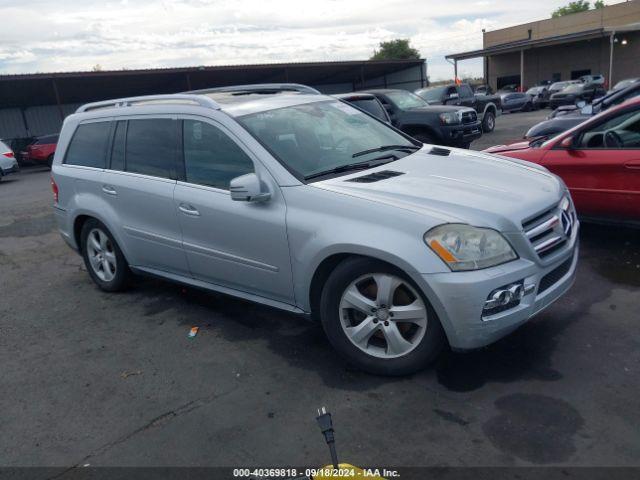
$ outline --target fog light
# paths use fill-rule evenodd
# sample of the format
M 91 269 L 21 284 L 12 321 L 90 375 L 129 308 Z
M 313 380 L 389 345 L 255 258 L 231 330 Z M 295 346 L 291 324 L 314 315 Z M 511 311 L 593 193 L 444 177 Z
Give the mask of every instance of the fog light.
M 488 316 L 496 314 L 514 307 L 518 306 L 525 293 L 524 282 L 522 279 L 521 281 L 503 286 L 491 292 L 485 302 L 483 309 L 483 316 Z

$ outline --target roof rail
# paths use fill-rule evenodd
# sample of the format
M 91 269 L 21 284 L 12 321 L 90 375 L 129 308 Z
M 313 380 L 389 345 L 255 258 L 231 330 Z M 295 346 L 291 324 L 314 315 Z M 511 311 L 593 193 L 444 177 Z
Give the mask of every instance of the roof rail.
M 202 95 L 186 94 L 166 94 L 162 95 L 154 95 L 134 97 L 116 99 L 90 103 L 83 105 L 76 110 L 76 113 L 80 113 L 103 108 L 114 108 L 129 107 L 135 104 L 154 103 L 194 103 L 206 108 L 219 109 L 221 108 L 215 101 L 208 97 Z
M 293 92 L 308 94 L 321 94 L 321 92 L 314 88 L 305 85 L 293 83 L 267 83 L 263 84 L 255 84 L 239 85 L 220 87 L 211 88 L 186 92 L 192 94 L 221 93 L 234 93 L 239 94 L 262 93 Z

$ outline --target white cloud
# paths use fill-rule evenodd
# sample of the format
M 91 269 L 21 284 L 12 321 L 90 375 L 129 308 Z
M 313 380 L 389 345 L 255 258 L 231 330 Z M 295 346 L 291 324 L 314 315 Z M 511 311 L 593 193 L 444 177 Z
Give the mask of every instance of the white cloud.
M 99 63 L 104 69 L 145 68 L 176 66 L 367 59 L 380 41 L 407 37 L 429 62 L 429 74 L 433 79 L 451 77 L 453 68 L 444 61 L 444 54 L 482 47 L 481 28 L 492 29 L 545 17 L 566 0 L 541 0 L 535 3 L 504 0 L 459 0 L 454 4 L 437 0 L 319 0 L 303 2 L 290 0 L 166 0 L 160 1 L 138 0 L 78 1 L 72 0 L 2 0 L 0 11 L 4 26 L 0 30 L 0 73 L 16 73 L 42 71 L 86 70 Z M 460 63 L 460 72 L 477 75 L 481 73 L 481 61 Z

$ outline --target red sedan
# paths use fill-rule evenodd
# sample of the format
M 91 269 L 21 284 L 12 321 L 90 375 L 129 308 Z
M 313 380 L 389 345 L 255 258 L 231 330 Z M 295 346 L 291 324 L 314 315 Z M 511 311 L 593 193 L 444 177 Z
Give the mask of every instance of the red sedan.
M 573 128 L 549 140 L 541 139 L 491 147 L 487 152 L 516 158 L 540 164 L 562 178 L 570 190 L 578 213 L 585 219 L 619 221 L 640 225 L 640 96 L 606 111 Z
M 46 164 L 51 167 L 58 140 L 58 135 L 45 135 L 37 138 L 35 142 L 26 147 L 26 149 L 20 153 L 20 160 L 29 163 Z

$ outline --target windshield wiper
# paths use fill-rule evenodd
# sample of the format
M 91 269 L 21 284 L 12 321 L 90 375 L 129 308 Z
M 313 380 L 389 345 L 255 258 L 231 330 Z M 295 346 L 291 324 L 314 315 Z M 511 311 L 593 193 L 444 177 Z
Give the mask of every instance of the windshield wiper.
M 342 173 L 350 171 L 366 169 L 388 163 L 397 159 L 396 155 L 387 155 L 389 156 L 379 157 L 370 161 L 343 165 L 324 171 L 305 176 L 304 179 L 307 180 L 326 175 Z
M 355 153 L 351 156 L 354 158 L 371 153 L 380 152 L 391 150 L 404 150 L 415 151 L 420 149 L 421 147 L 414 145 L 385 145 L 379 147 L 365 150 Z

